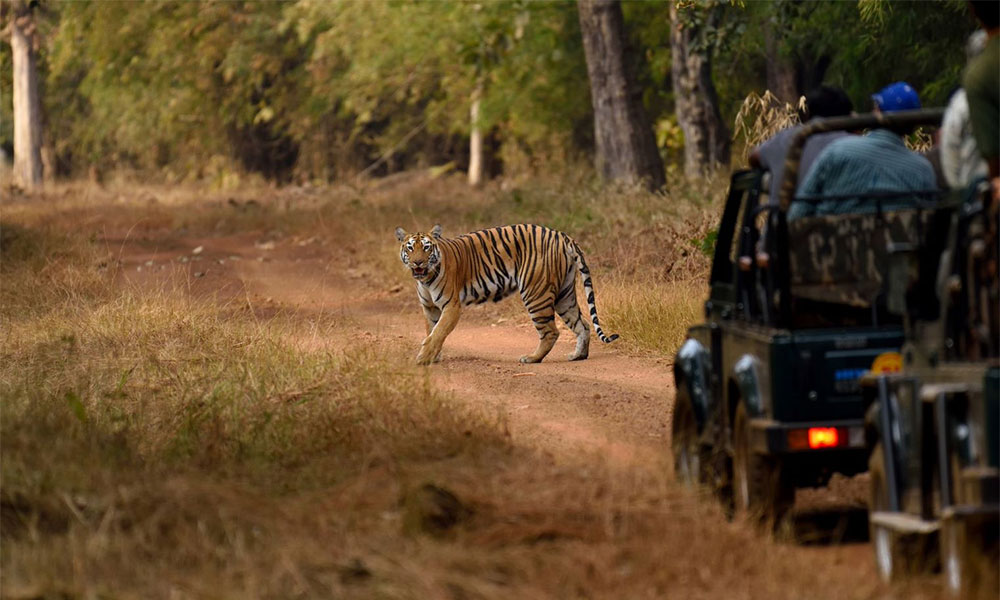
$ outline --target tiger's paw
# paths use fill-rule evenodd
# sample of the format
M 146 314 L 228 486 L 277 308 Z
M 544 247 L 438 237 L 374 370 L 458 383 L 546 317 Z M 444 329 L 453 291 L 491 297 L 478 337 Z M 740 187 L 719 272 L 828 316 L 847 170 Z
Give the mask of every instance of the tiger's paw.
M 586 352 L 580 353 L 574 352 L 568 355 L 568 361 L 577 361 L 584 360 L 588 358 L 589 354 Z
M 437 362 L 439 360 L 440 354 L 435 358 L 430 352 L 426 352 L 422 349 L 418 354 L 416 360 L 416 364 L 421 366 L 425 366 L 429 365 L 433 362 Z
M 529 355 L 525 355 L 520 357 L 519 362 L 526 364 L 537 363 L 541 362 L 541 359 L 537 359 Z

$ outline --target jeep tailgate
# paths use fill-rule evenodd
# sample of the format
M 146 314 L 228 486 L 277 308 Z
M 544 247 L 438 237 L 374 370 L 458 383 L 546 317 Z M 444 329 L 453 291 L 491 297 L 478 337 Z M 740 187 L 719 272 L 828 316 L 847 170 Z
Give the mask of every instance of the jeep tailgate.
M 888 353 L 898 353 L 903 342 L 903 334 L 900 327 L 882 328 L 819 330 L 792 333 L 775 339 L 771 352 L 771 381 L 775 384 L 773 413 L 776 420 L 786 422 L 858 419 L 863 417 L 864 408 L 859 379 L 871 369 L 877 358 Z

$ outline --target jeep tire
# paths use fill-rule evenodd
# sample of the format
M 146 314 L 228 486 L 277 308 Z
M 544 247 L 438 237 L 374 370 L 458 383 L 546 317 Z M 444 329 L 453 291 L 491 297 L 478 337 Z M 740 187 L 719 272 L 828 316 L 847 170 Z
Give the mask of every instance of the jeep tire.
M 741 514 L 763 525 L 769 525 L 775 529 L 779 527 L 794 502 L 794 488 L 788 484 L 782 474 L 780 461 L 754 452 L 750 447 L 750 425 L 745 406 L 742 401 L 737 407 L 733 423 L 733 498 L 736 513 Z
M 682 389 L 678 389 L 676 396 L 674 411 L 672 420 L 671 445 L 673 455 L 675 479 L 685 487 L 692 489 L 706 482 L 706 473 L 709 458 L 699 439 L 694 411 L 691 401 Z

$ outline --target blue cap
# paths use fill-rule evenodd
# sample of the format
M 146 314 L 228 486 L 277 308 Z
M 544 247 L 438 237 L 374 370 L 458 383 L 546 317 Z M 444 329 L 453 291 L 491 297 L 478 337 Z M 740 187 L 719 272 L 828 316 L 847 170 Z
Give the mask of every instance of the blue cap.
M 905 110 L 918 109 L 921 107 L 919 97 L 915 89 L 905 82 L 896 82 L 887 86 L 871 97 L 876 103 L 879 109 L 883 112 L 889 112 Z

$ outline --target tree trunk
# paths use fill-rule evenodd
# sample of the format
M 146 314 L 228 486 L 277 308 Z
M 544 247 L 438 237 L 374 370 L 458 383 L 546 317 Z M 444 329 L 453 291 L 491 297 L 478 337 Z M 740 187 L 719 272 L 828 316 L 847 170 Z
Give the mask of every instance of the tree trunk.
M 473 92 L 471 100 L 470 117 L 471 126 L 470 143 L 470 158 L 468 172 L 468 180 L 470 185 L 475 186 L 480 185 L 483 179 L 483 139 L 481 127 L 479 120 L 481 100 L 483 91 L 482 81 L 476 83 L 477 84 Z
M 650 189 L 658 189 L 665 185 L 665 173 L 649 119 L 642 105 L 640 91 L 627 67 L 627 51 L 623 17 L 620 3 L 616 0 L 582 0 L 577 4 L 591 90 L 596 144 L 596 169 L 604 179 L 642 182 Z
M 13 18 L 11 22 L 11 43 L 13 63 L 13 109 L 14 131 L 14 159 L 13 178 L 15 184 L 26 188 L 35 187 L 41 183 L 43 172 L 41 156 L 42 132 L 41 109 L 37 78 L 36 59 L 33 46 L 34 24 L 28 8 L 19 2 L 15 7 Z
M 766 64 L 766 79 L 767 89 L 782 102 L 796 105 L 800 96 L 800 92 L 797 86 L 796 67 L 795 62 L 780 54 L 780 32 L 776 31 L 775 23 L 769 19 L 764 21 L 763 30 L 765 42 Z
M 821 55 L 817 57 L 805 58 L 801 58 L 797 61 L 796 70 L 800 88 L 804 92 L 816 88 L 823 84 L 825 78 L 825 74 L 832 61 L 828 55 Z
M 671 33 L 670 38 L 672 61 L 671 76 L 674 93 L 677 119 L 684 135 L 685 174 L 690 177 L 701 176 L 719 166 L 728 167 L 730 155 L 730 135 L 718 107 L 718 99 L 711 76 L 711 47 L 703 38 L 702 28 L 692 22 L 684 22 L 675 2 L 670 2 Z M 722 5 L 709 8 L 704 20 L 704 28 L 716 28 L 721 20 Z M 698 8 L 690 8 L 686 10 L 701 10 Z

